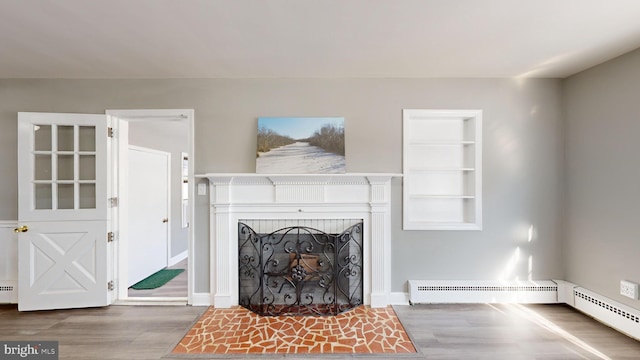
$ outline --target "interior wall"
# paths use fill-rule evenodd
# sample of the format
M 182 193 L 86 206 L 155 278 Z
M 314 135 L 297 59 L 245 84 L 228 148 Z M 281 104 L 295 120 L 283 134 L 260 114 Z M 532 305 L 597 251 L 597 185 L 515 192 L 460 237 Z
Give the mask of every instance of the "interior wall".
M 638 164 L 640 125 L 640 100 L 640 49 L 568 78 L 563 85 L 566 110 L 566 200 L 565 255 L 566 279 L 608 297 L 637 308 L 640 302 L 619 295 L 620 279 L 640 283 L 640 267 L 638 260 L 640 249 L 638 218 L 640 211 L 640 168 Z
M 392 185 L 392 291 L 406 291 L 407 279 L 539 279 L 562 278 L 560 235 L 560 205 L 562 173 L 561 81 L 549 79 L 194 79 L 168 80 L 0 80 L 0 123 L 3 127 L 0 145 L 0 183 L 0 219 L 15 219 L 17 215 L 16 152 L 16 112 L 22 111 L 104 113 L 105 109 L 165 108 L 195 108 L 195 173 L 222 172 L 255 172 L 257 118 L 263 116 L 338 116 L 345 117 L 347 172 L 402 172 L 402 109 L 480 109 L 484 110 L 483 143 L 483 231 L 402 231 L 402 205 L 401 198 L 402 181 L 398 178 Z M 209 283 L 208 234 L 202 221 L 208 219 L 206 197 L 196 195 L 195 237 L 195 292 L 207 292 Z M 529 242 L 528 234 L 531 227 L 533 236 Z
M 187 125 L 181 121 L 148 120 L 150 121 L 129 121 L 129 144 L 135 145 L 171 153 L 171 204 L 170 213 L 171 219 L 170 224 L 171 242 L 170 257 L 174 257 L 188 250 L 188 228 L 182 228 L 182 194 L 181 190 L 182 182 L 182 152 L 188 152 L 188 136 Z

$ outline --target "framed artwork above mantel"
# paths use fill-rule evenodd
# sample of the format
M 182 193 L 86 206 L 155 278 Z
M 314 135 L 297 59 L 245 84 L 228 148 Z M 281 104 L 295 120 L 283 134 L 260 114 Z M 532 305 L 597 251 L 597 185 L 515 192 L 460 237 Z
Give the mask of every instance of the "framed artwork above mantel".
M 258 122 L 256 162 L 256 173 L 263 174 L 327 174 L 346 173 L 344 118 L 339 117 L 259 117 Z

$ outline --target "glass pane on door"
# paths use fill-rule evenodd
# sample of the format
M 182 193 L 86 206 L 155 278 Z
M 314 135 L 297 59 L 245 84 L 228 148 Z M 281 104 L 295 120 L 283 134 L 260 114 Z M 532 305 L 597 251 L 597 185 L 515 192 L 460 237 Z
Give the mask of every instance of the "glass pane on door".
M 57 184 L 57 195 L 58 193 L 57 202 L 57 209 L 74 209 L 74 184 Z
M 57 180 L 74 180 L 74 155 L 58 155 L 57 159 L 58 165 Z
M 35 155 L 35 159 L 34 164 L 35 167 L 34 172 L 34 180 L 52 180 L 52 176 L 51 172 L 52 166 L 52 160 L 51 155 Z
M 80 202 L 79 205 L 81 209 L 92 209 L 96 208 L 96 184 L 80 184 L 79 189 Z
M 51 125 L 33 125 L 34 137 L 34 150 L 39 151 L 52 151 L 52 146 Z
M 35 204 L 34 208 L 38 210 L 48 210 L 52 209 L 52 184 L 34 184 L 34 192 Z
M 95 155 L 79 155 L 79 180 L 96 180 L 96 166 Z
M 60 151 L 74 151 L 74 126 L 57 126 L 58 143 L 57 150 Z
M 88 151 L 92 152 L 96 150 L 95 135 L 95 127 L 91 126 L 79 126 L 79 151 Z

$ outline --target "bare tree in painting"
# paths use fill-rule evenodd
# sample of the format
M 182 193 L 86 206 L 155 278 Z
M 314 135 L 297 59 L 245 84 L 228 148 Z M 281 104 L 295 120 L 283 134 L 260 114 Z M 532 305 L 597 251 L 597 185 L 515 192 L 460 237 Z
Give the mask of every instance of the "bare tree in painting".
M 317 146 L 327 151 L 344 156 L 345 154 L 345 150 L 344 127 L 339 127 L 332 124 L 326 124 L 314 133 L 308 140 L 309 144 L 313 146 Z
M 257 141 L 257 152 L 267 152 L 271 149 L 290 144 L 295 143 L 295 140 L 287 136 L 280 135 L 272 130 L 264 127 L 258 128 Z

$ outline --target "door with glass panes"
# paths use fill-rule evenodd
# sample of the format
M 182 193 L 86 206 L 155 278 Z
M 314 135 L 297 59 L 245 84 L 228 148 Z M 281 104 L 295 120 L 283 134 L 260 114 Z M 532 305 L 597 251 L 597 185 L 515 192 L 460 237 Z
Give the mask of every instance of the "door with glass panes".
M 19 261 L 18 304 L 19 310 L 38 310 L 103 306 L 109 303 L 107 263 L 108 249 L 109 214 L 107 189 L 109 168 L 107 119 L 104 115 L 34 113 L 20 112 L 18 116 L 18 148 L 19 214 L 18 219 Z

